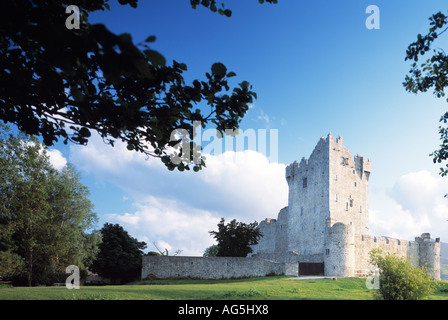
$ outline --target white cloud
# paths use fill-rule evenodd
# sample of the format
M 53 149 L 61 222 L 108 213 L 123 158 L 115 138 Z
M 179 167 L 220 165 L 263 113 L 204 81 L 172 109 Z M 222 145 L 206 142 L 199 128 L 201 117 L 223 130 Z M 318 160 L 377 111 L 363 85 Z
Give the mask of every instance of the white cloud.
M 101 174 L 105 173 L 110 174 L 118 173 L 128 169 L 134 164 L 141 164 L 145 166 L 164 166 L 158 161 L 146 161 L 147 157 L 142 153 L 134 151 L 130 151 L 126 148 L 126 144 L 120 141 L 116 141 L 113 147 L 105 143 L 98 135 L 95 135 L 90 138 L 88 144 L 85 146 L 73 145 L 70 146 L 70 158 L 71 162 L 76 163 L 79 168 L 90 173 Z
M 134 213 L 112 214 L 107 215 L 107 219 L 114 223 L 118 223 L 141 241 L 147 242 L 149 251 L 156 251 L 152 243 L 156 243 L 157 247 L 162 250 L 167 249 L 171 252 L 173 250 L 182 250 L 182 255 L 201 255 L 205 248 L 213 244 L 213 239 L 207 232 L 215 229 L 219 219 L 210 212 L 189 207 L 185 204 L 181 205 L 172 200 L 164 199 L 158 199 L 148 195 L 148 201 L 140 203 L 136 203 L 137 209 Z
M 399 238 L 413 240 L 414 237 L 426 232 L 430 232 L 432 237 L 441 237 L 441 241 L 448 241 L 446 237 L 448 226 L 448 199 L 443 197 L 448 191 L 448 180 L 442 177 L 436 176 L 428 171 L 424 170 L 406 174 L 399 177 L 391 189 L 386 191 L 381 195 L 375 195 L 375 202 L 371 205 L 375 208 L 370 211 L 370 220 L 373 233 L 382 233 L 376 235 L 386 235 Z
M 48 149 L 47 151 L 47 155 L 48 153 L 50 163 L 58 170 L 60 170 L 67 164 L 67 160 L 66 159 L 59 150 L 55 149 Z
M 275 217 L 280 209 L 287 205 L 288 187 L 285 178 L 285 165 L 277 163 L 269 163 L 268 159 L 263 155 L 254 151 L 247 150 L 243 152 L 227 152 L 222 155 L 208 158 L 208 168 L 201 173 L 201 178 L 207 186 L 211 187 L 216 190 L 217 201 L 230 210 L 235 210 L 234 217 L 243 216 L 258 220 L 268 217 Z
M 232 219 L 248 223 L 268 217 L 276 217 L 279 210 L 287 205 L 288 189 L 284 175 L 285 165 L 277 163 L 270 163 L 264 154 L 249 150 L 237 152 L 226 152 L 218 156 L 207 155 L 206 168 L 198 172 L 169 172 L 159 159 L 147 158 L 144 155 L 128 151 L 122 143 L 116 143 L 114 148 L 104 144 L 100 139 L 90 139 L 88 146 L 71 146 L 70 160 L 79 168 L 95 176 L 96 180 L 113 184 L 126 192 L 133 204 L 127 212 L 107 212 L 107 221 L 121 225 L 140 241 L 146 241 L 151 251 L 152 242 L 163 243 L 171 251 L 181 249 L 183 255 L 201 255 L 204 249 L 215 242 L 208 231 L 215 230 L 221 217 L 228 221 Z

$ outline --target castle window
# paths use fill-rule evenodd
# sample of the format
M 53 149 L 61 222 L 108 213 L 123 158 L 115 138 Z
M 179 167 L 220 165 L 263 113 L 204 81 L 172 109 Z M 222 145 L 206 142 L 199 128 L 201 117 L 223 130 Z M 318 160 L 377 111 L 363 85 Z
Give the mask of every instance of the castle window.
M 348 202 L 346 202 L 345 210 L 348 211 Z
M 354 186 L 357 187 L 357 182 L 354 182 Z
M 353 199 L 350 199 L 350 207 L 353 207 Z
M 306 188 L 307 186 L 307 178 L 303 178 L 303 188 Z
M 330 249 L 325 249 L 325 254 L 328 255 L 330 254 Z
M 353 170 L 353 174 L 355 174 L 355 170 Z
M 301 216 L 303 216 L 304 210 L 303 206 L 302 208 L 301 206 Z
M 359 212 L 362 213 L 362 206 L 359 207 Z
M 336 193 L 335 197 L 335 201 L 338 202 L 338 195 Z

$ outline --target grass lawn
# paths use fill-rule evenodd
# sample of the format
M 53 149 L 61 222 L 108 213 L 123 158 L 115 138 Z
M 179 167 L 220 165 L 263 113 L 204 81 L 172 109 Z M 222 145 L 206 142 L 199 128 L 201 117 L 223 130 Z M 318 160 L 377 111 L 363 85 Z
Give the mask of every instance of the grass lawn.
M 145 281 L 119 286 L 90 286 L 82 287 L 78 290 L 69 290 L 64 287 L 12 287 L 0 286 L 0 300 L 30 299 L 35 300 L 139 300 L 143 299 L 194 300 L 279 300 L 302 299 L 325 300 L 369 300 L 373 298 L 372 290 L 366 289 L 365 279 L 355 278 L 340 278 L 336 280 L 326 279 L 292 280 L 286 280 L 290 277 L 264 277 L 258 278 L 231 280 L 165 280 Z M 448 282 L 440 282 L 438 289 L 430 296 L 431 300 L 448 299 Z

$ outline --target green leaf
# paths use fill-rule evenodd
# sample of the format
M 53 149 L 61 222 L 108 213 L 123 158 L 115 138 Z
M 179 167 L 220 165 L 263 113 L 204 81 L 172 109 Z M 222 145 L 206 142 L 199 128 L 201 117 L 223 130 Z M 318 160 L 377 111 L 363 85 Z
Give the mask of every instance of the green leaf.
M 79 131 L 80 135 L 83 137 L 90 137 L 91 135 L 90 131 L 85 127 L 82 127 Z
M 240 85 L 242 89 L 248 89 L 249 87 L 249 82 L 245 81 L 243 81 Z
M 152 65 L 157 66 L 165 66 L 166 64 L 166 60 L 159 52 L 149 49 L 145 49 L 144 52 L 147 58 L 151 63 Z
M 236 76 L 236 73 L 234 72 L 229 72 L 227 75 L 228 78 Z
M 212 69 L 212 74 L 220 78 L 223 78 L 227 73 L 227 68 L 223 65 L 225 64 L 219 63 L 214 63 L 212 66 L 211 71 Z
M 156 40 L 156 36 L 152 35 L 152 36 L 147 37 L 145 41 L 146 42 L 155 42 Z

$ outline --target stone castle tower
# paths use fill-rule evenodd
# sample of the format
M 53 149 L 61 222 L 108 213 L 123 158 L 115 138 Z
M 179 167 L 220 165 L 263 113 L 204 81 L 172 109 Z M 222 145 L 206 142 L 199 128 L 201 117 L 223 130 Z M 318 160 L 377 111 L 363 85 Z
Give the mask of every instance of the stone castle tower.
M 377 247 L 386 252 L 393 252 L 410 258 L 417 265 L 426 265 L 436 279 L 440 279 L 440 240 L 431 241 L 429 234 L 424 234 L 413 241 L 398 240 L 385 237 L 373 237 L 369 235 L 369 218 L 368 183 L 372 167 L 371 161 L 358 154 L 353 157 L 351 153 L 344 145 L 341 137 L 335 139 L 330 133 L 326 138 L 322 137 L 308 159 L 303 158 L 299 163 L 295 162 L 286 167 L 286 177 L 289 187 L 288 205 L 279 212 L 277 219 L 267 219 L 261 222 L 259 226 L 264 236 L 257 245 L 253 247 L 253 256 L 262 257 L 281 262 L 299 262 L 299 274 L 312 273 L 333 276 L 355 276 L 363 275 L 368 266 L 369 251 Z

